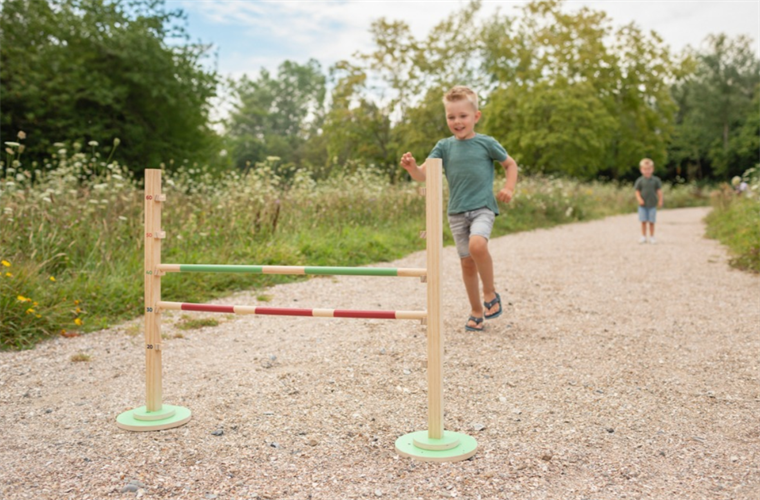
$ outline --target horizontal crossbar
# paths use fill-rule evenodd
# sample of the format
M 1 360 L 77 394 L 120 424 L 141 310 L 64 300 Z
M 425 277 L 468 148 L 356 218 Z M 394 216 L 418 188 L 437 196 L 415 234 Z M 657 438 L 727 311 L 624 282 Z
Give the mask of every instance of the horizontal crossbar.
M 428 271 L 424 268 L 381 268 L 359 267 L 281 266 L 251 265 L 216 265 L 194 264 L 158 264 L 158 270 L 165 272 L 205 272 L 228 273 L 273 274 L 314 275 L 341 275 L 419 277 L 426 276 Z
M 172 310 L 195 311 L 240 314 L 291 316 L 322 317 L 349 318 L 378 319 L 398 319 L 421 320 L 427 317 L 427 311 L 394 311 L 370 310 L 313 309 L 283 308 L 249 306 L 203 304 L 172 302 L 160 301 L 157 306 L 161 310 Z

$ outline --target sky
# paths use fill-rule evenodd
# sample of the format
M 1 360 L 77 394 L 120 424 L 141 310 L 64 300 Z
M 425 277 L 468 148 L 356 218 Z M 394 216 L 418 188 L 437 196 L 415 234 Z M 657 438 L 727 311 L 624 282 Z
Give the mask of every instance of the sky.
M 302 64 L 311 58 L 317 59 L 325 71 L 338 60 L 351 59 L 355 52 L 369 52 L 373 47 L 369 29 L 372 21 L 381 18 L 406 21 L 417 38 L 424 38 L 436 24 L 465 5 L 465 1 L 337 0 L 289 0 L 269 1 L 247 0 L 165 0 L 168 7 L 182 9 L 188 17 L 188 32 L 193 40 L 212 44 L 217 55 L 216 68 L 223 76 L 238 78 L 245 74 L 255 77 L 263 67 L 274 73 L 281 62 L 288 59 Z M 760 0 L 565 0 L 564 9 L 570 12 L 584 7 L 607 12 L 615 27 L 634 22 L 644 29 L 656 31 L 675 53 L 689 45 L 698 49 L 708 34 L 725 33 L 730 36 L 747 35 L 753 39 L 756 52 L 760 58 Z M 484 1 L 481 16 L 493 15 L 497 10 L 512 17 L 528 0 Z

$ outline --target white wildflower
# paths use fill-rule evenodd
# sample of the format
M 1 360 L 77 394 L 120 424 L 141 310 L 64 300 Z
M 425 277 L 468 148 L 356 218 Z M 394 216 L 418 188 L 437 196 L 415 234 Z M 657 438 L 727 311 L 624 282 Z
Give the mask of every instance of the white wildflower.
M 128 220 L 127 217 L 123 216 L 118 216 L 118 219 L 123 221 L 127 221 Z
M 17 142 L 7 141 L 4 143 L 8 146 L 13 147 L 17 147 L 21 145 Z
M 93 140 L 91 141 L 89 141 L 88 144 L 89 146 L 94 147 L 98 146 L 98 142 Z

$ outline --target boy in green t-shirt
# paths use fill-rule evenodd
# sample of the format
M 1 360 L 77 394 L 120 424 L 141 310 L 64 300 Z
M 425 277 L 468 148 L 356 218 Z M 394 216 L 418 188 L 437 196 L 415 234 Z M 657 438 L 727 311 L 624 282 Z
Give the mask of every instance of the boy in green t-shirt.
M 494 172 L 493 161 L 499 162 L 506 170 L 506 183 L 496 196 L 499 201 L 507 203 L 512 199 L 518 175 L 517 165 L 502 146 L 491 137 L 475 133 L 474 128 L 481 116 L 478 106 L 477 94 L 466 86 L 454 86 L 443 98 L 448 126 L 453 136 L 439 141 L 427 157 L 443 159 L 444 172 L 449 183 L 448 219 L 461 261 L 462 275 L 471 308 L 470 316 L 465 326 L 467 331 L 483 331 L 485 319 L 497 318 L 503 311 L 501 297 L 494 289 L 493 262 L 488 249 L 488 244 L 495 217 L 499 212 L 493 192 Z M 425 164 L 418 166 L 413 156 L 408 152 L 401 157 L 401 165 L 415 181 L 425 182 Z M 483 286 L 483 303 L 480 302 L 480 280 Z
M 637 201 L 639 205 L 638 211 L 639 219 L 641 223 L 641 237 L 638 243 L 646 243 L 647 225 L 649 225 L 650 237 L 649 242 L 653 244 L 657 242 L 654 236 L 657 208 L 663 206 L 662 182 L 657 176 L 653 176 L 654 164 L 651 159 L 646 158 L 640 161 L 639 169 L 642 175 L 635 182 L 634 187 Z

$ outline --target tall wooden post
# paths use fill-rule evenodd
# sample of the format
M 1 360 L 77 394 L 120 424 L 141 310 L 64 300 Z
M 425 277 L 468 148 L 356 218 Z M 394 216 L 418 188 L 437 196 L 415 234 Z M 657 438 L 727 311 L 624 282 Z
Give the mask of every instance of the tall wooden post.
M 145 339 L 146 348 L 145 352 L 146 368 L 146 407 L 148 412 L 155 412 L 161 410 L 162 404 L 162 359 L 160 325 L 160 312 L 157 305 L 161 298 L 161 275 L 156 269 L 161 262 L 161 240 L 164 235 L 161 232 L 161 220 L 163 199 L 162 194 L 161 170 L 149 169 L 145 171 L 145 185 L 144 258 L 145 264 L 144 285 Z
M 450 462 L 464 460 L 474 455 L 477 450 L 477 443 L 475 439 L 465 434 L 444 430 L 443 389 L 443 359 L 444 355 L 443 328 L 441 301 L 442 273 L 441 261 L 443 244 L 442 205 L 442 160 L 429 158 L 426 161 L 426 246 L 427 268 L 427 308 L 428 402 L 428 430 L 415 432 L 399 437 L 395 443 L 397 452 L 402 455 L 425 461 Z
M 430 439 L 441 439 L 443 435 L 443 358 L 444 354 L 443 343 L 443 326 L 441 304 L 442 271 L 441 266 L 443 229 L 442 222 L 442 168 L 440 159 L 428 159 L 426 170 L 426 248 L 427 270 L 427 328 L 428 412 L 428 435 Z
M 162 404 L 162 347 L 160 328 L 162 322 L 158 305 L 161 300 L 161 273 L 158 269 L 161 262 L 161 241 L 166 235 L 161 229 L 162 206 L 166 198 L 161 191 L 161 169 L 145 169 L 145 192 L 144 199 L 145 215 L 143 236 L 145 249 L 144 286 L 145 343 L 146 378 L 145 406 L 124 412 L 117 417 L 117 426 L 128 430 L 143 431 L 167 429 L 185 424 L 191 417 L 191 412 L 186 408 Z

